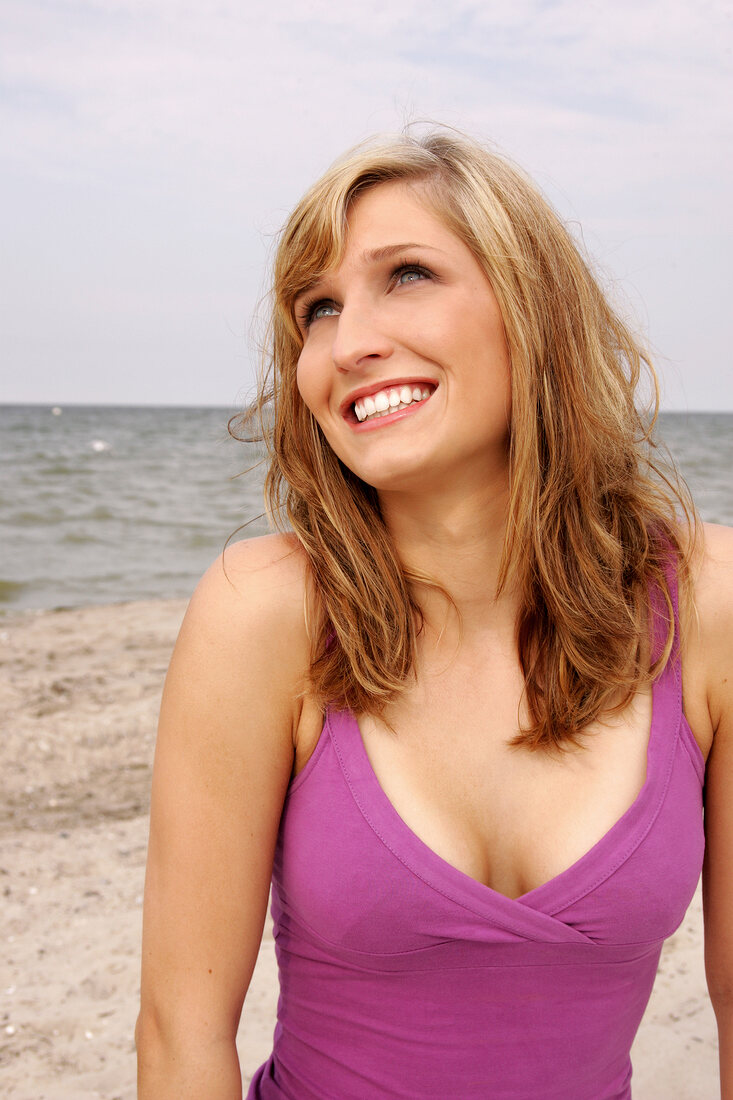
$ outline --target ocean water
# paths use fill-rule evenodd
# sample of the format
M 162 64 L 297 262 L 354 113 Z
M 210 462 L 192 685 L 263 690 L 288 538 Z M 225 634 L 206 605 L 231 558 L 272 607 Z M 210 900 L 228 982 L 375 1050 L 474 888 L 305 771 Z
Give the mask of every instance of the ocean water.
M 269 528 L 262 517 L 262 467 L 243 473 L 258 461 L 258 449 L 229 438 L 226 425 L 231 410 L 206 408 L 65 407 L 56 416 L 49 406 L 0 406 L 0 609 L 65 607 L 139 599 L 188 596 L 200 575 L 222 550 L 228 537 L 243 524 L 252 521 L 237 537 L 264 533 Z
M 269 528 L 262 514 L 262 468 L 257 447 L 232 440 L 226 431 L 230 410 L 210 408 L 65 407 L 58 412 L 43 406 L 0 406 L 0 610 L 65 607 L 148 598 L 186 596 L 235 530 L 237 539 L 263 533 Z M 733 413 L 667 414 L 661 416 L 659 434 L 691 487 L 702 519 L 733 525 Z

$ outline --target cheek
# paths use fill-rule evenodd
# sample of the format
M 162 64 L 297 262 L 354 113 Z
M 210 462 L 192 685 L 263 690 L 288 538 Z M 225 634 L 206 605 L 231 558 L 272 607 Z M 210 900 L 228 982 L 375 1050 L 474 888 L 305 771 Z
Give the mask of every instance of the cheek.
M 297 362 L 295 381 L 301 400 L 319 426 L 329 446 L 334 447 L 333 432 L 333 418 L 329 416 L 330 374 L 320 364 L 320 358 L 308 354 L 304 351 Z
M 299 358 L 296 369 L 296 383 L 301 399 L 314 416 L 318 419 L 319 392 L 322 388 L 319 384 L 318 374 L 310 357 L 304 350 Z

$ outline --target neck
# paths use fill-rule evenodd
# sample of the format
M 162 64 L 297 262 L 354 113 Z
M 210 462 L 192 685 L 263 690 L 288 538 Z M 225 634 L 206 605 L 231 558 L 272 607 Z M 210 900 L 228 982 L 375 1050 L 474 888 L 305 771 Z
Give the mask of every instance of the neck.
M 477 487 L 470 491 L 454 492 L 406 497 L 402 494 L 379 493 L 382 512 L 400 557 L 407 569 L 425 575 L 447 592 L 461 621 L 461 633 L 496 626 L 499 620 L 512 629 L 516 618 L 516 599 L 512 592 L 504 591 L 496 596 L 505 535 L 508 492 L 506 480 Z M 448 612 L 445 597 L 422 583 L 416 593 L 428 627 L 441 634 L 446 628 Z

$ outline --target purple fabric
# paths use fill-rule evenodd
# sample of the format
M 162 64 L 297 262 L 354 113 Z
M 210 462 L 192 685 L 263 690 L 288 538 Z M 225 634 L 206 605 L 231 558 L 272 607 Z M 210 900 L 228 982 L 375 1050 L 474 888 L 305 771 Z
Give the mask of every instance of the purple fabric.
M 272 903 L 281 989 L 273 1054 L 252 1080 L 247 1100 L 449 1100 L 628 1100 L 631 1094 L 630 1048 L 651 991 L 663 940 L 679 926 L 696 887 L 704 850 L 702 812 L 703 758 L 682 712 L 679 664 L 675 655 L 655 684 L 646 782 L 634 804 L 595 846 L 560 876 L 513 901 L 463 874 L 435 854 L 405 825 L 383 792 L 370 765 L 356 721 L 349 713 L 329 713 L 312 759 L 289 787 L 274 864 Z

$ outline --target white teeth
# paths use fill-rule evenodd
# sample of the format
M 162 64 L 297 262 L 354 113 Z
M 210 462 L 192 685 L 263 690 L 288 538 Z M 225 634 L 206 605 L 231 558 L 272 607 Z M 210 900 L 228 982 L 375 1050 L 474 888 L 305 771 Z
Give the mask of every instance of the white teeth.
M 400 411 L 411 404 L 425 400 L 430 397 L 431 391 L 427 387 L 403 385 L 399 388 L 389 388 L 355 401 L 353 408 L 357 419 L 360 423 L 369 418 L 381 417 L 395 411 Z

